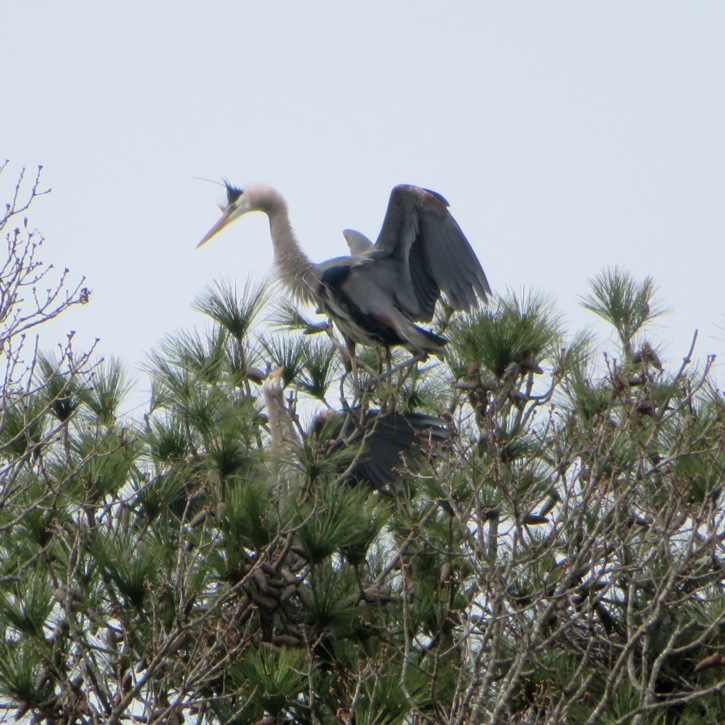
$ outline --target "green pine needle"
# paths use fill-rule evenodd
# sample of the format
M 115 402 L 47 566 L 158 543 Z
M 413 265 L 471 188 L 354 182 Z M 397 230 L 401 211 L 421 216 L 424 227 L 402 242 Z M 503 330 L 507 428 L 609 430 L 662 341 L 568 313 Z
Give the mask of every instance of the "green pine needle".
M 241 292 L 237 290 L 236 286 L 226 281 L 217 282 L 196 297 L 193 303 L 193 308 L 207 315 L 230 334 L 238 341 L 244 340 L 264 309 L 268 300 L 267 286 L 263 284 L 255 285 L 248 279 Z
M 645 325 L 666 311 L 657 299 L 656 288 L 652 279 L 648 276 L 639 282 L 630 274 L 616 267 L 605 270 L 590 281 L 591 293 L 582 298 L 582 306 L 602 318 L 615 328 L 626 351 L 629 351 L 634 337 Z

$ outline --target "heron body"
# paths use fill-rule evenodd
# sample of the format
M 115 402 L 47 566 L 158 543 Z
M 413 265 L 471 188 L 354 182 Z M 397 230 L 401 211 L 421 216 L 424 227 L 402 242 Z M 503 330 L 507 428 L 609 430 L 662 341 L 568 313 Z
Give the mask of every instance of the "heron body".
M 385 412 L 370 410 L 363 413 L 359 408 L 344 412 L 331 410 L 318 414 L 310 432 L 320 436 L 325 429 L 332 439 L 343 440 L 357 451 L 353 465 L 347 470 L 343 480 L 350 485 L 361 483 L 376 489 L 395 489 L 401 478 L 401 471 L 412 463 L 417 454 L 429 454 L 443 447 L 452 438 L 451 429 L 445 421 L 435 416 L 417 412 Z M 304 445 L 285 403 L 282 385 L 282 367 L 270 372 L 263 385 L 262 391 L 269 424 L 273 465 L 279 470 L 295 449 L 301 450 Z
M 387 346 L 402 345 L 414 352 L 436 352 L 446 343 L 445 339 L 414 324 L 390 305 L 383 285 L 369 275 L 365 266 L 346 263 L 341 264 L 334 260 L 335 264 L 323 270 L 318 291 L 321 308 L 336 324 L 346 339 L 359 343 L 376 346 Z M 357 304 L 359 299 L 365 304 Z
M 368 411 L 355 432 L 352 442 L 361 446 L 357 461 L 348 474 L 346 482 L 350 484 L 362 483 L 374 489 L 385 489 L 394 491 L 400 482 L 403 470 L 409 466 L 417 455 L 430 455 L 444 446 L 451 439 L 451 431 L 445 421 L 437 417 L 417 412 L 390 412 Z
M 286 201 L 275 189 L 259 184 L 250 184 L 242 190 L 227 183 L 227 205 L 221 217 L 197 246 L 203 245 L 232 221 L 251 211 L 261 211 L 268 215 L 276 265 L 280 277 L 299 301 L 315 304 L 335 322 L 349 346 L 357 343 L 388 346 L 402 345 L 418 356 L 439 352 L 446 343 L 446 339 L 414 324 L 432 320 L 436 304 L 443 293 L 453 310 L 471 310 L 490 293 L 490 288 L 482 267 L 465 236 L 448 210 L 448 202 L 437 193 L 411 185 L 400 185 L 393 188 L 380 234 L 374 244 L 359 232 L 348 230 L 343 232 L 353 255 L 329 260 L 320 264 L 312 263 L 300 247 L 291 226 Z

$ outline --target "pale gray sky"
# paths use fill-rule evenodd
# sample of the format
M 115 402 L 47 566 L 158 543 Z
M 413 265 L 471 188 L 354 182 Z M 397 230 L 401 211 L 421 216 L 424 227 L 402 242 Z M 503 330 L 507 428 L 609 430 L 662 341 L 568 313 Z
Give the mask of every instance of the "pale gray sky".
M 363 2 L 195 2 L 2 0 L 0 156 L 13 160 L 1 183 L 4 196 L 20 167 L 42 164 L 53 194 L 34 205 L 31 219 L 47 238 L 46 257 L 88 278 L 93 303 L 61 319 L 60 329 L 76 328 L 80 346 L 101 336 L 100 353 L 119 356 L 133 369 L 166 333 L 203 323 L 189 303 L 213 279 L 264 278 L 273 260 L 266 221 L 261 215 L 246 217 L 198 252 L 194 245 L 217 218 L 222 190 L 192 177 L 228 178 L 239 186 L 252 180 L 273 184 L 288 198 L 294 226 L 309 255 L 318 261 L 345 251 L 341 230 L 349 226 L 376 237 L 392 185 L 405 181 L 442 192 L 479 256 L 495 291 L 532 287 L 552 295 L 575 328 L 591 318 L 577 307 L 588 280 L 606 266 L 621 265 L 639 277 L 653 276 L 671 310 L 656 332 L 669 343 L 664 354 L 674 364 L 685 354 L 695 327 L 701 330 L 698 354 L 725 351 L 725 319 L 721 281 L 725 262 L 725 5 L 722 1 L 516 2 L 394 0 Z

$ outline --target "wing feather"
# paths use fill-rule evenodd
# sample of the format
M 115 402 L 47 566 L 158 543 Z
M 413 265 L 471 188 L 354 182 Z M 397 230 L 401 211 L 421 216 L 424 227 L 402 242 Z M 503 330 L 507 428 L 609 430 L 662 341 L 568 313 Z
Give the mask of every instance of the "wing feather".
M 398 290 L 394 291 L 396 301 L 403 311 L 413 320 L 429 321 L 433 316 L 435 305 L 442 292 L 455 309 L 468 310 L 478 305 L 478 298 L 485 300 L 490 288 L 484 272 L 470 244 L 448 209 L 448 202 L 440 194 L 409 185 L 400 185 L 393 189 L 382 227 L 375 246 L 376 255 L 392 257 L 398 264 L 400 283 Z

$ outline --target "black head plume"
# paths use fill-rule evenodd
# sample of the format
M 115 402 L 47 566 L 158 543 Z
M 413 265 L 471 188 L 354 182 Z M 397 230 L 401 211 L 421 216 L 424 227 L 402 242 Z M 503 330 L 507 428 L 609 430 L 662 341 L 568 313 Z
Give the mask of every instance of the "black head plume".
M 228 205 L 230 206 L 236 202 L 243 193 L 243 189 L 234 186 L 226 179 L 224 179 L 224 184 L 226 188 Z

